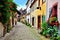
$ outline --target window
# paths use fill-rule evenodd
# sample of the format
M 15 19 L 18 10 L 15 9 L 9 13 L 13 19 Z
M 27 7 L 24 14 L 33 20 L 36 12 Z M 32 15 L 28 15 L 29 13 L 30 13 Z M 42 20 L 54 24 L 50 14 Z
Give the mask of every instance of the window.
M 49 19 L 52 13 L 52 8 L 49 8 Z
M 42 4 L 46 2 L 46 0 L 42 0 Z
M 34 27 L 34 17 L 32 17 L 32 24 Z
M 29 20 L 28 18 L 28 22 L 29 24 Z

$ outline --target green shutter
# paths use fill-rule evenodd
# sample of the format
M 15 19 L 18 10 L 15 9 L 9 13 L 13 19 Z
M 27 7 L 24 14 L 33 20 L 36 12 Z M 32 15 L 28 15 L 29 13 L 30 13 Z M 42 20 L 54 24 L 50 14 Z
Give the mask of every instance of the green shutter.
M 42 22 L 46 21 L 45 20 L 45 16 L 43 14 L 42 18 Z

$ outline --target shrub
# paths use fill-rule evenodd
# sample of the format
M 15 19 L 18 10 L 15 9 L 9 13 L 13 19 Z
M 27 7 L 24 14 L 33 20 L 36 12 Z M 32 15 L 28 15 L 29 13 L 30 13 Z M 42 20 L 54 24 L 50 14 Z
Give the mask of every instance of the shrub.
M 47 27 L 48 29 L 47 25 L 48 27 L 47 22 L 43 22 L 42 25 L 42 31 L 39 33 L 41 34 L 45 36 L 46 36 L 47 32 Z
M 28 22 L 27 25 L 27 26 L 32 27 Z
M 48 23 L 44 22 L 42 24 L 42 29 L 45 29 L 43 30 L 47 29 L 47 24 Z
M 58 38 L 56 38 L 58 34 L 58 30 L 56 25 L 51 26 L 50 24 L 48 27 L 48 23 L 44 22 L 42 24 L 42 31 L 39 33 L 47 37 L 49 36 L 51 40 L 56 40 Z
M 55 21 L 56 23 L 57 19 L 56 17 L 51 17 L 50 19 L 50 23 L 53 21 Z
M 52 34 L 50 38 L 52 40 L 59 40 L 57 38 L 58 34 L 58 30 L 56 26 L 54 24 Z
M 25 20 L 24 24 L 30 27 L 32 27 L 31 24 L 30 24 Z
M 7 32 L 9 33 L 12 28 L 10 25 L 8 28 L 7 26 Z
M 60 36 L 59 34 L 56 38 L 56 39 L 60 40 Z

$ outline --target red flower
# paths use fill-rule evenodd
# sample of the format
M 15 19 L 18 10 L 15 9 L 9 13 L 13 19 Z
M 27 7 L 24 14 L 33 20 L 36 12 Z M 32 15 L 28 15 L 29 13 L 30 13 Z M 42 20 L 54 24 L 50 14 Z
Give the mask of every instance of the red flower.
M 59 26 L 59 23 L 57 22 L 54 24 L 57 26 Z

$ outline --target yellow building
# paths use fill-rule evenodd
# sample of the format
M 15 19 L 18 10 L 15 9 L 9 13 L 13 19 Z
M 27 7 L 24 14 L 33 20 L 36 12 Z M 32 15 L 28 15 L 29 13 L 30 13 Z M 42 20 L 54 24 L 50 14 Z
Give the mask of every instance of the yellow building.
M 24 23 L 25 22 L 26 14 L 26 9 L 22 10 L 24 9 L 20 9 L 20 14 L 21 12 L 20 18 L 20 22 Z
M 41 29 L 41 25 L 44 20 L 45 20 L 46 10 L 46 1 L 44 0 L 32 0 L 31 3 L 32 1 L 30 8 L 31 12 L 30 10 L 31 14 L 30 12 L 31 20 L 31 24 L 34 28 L 39 29 Z
M 24 23 L 25 21 L 25 15 L 20 15 L 20 22 Z

